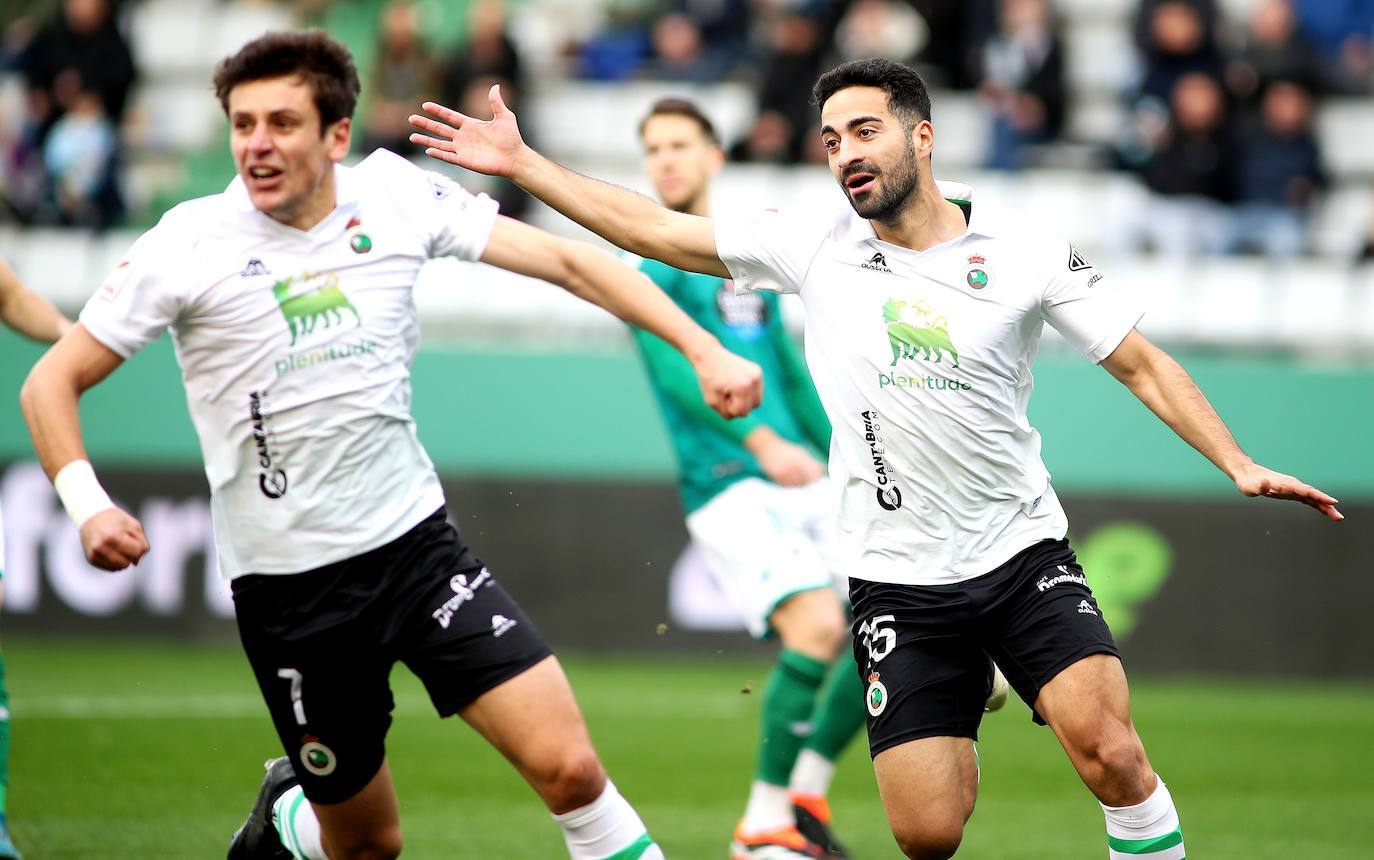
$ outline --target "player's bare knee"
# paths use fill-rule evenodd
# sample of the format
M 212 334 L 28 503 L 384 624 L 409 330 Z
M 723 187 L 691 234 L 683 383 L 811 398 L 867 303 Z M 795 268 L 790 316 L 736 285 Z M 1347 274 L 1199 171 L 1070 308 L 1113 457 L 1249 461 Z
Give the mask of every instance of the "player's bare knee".
M 947 817 L 943 819 L 923 819 L 904 826 L 894 826 L 893 832 L 899 846 L 904 855 L 911 860 L 945 860 L 954 856 L 962 840 L 963 830 L 963 822 Z
M 1083 781 L 1101 798 L 1107 794 L 1112 799 L 1102 799 L 1110 805 L 1130 805 L 1111 802 L 1120 799 L 1123 793 L 1127 796 L 1148 793 L 1143 790 L 1150 775 L 1148 764 L 1138 739 L 1133 732 L 1120 728 L 1098 733 L 1078 744 Z
M 819 591 L 800 594 L 780 607 L 773 617 L 773 625 L 784 647 L 827 661 L 834 658 L 847 643 L 849 633 L 843 612 L 834 597 Z
M 596 800 L 604 789 L 606 781 L 605 772 L 593 749 L 589 746 L 565 751 L 545 776 L 544 784 L 538 788 L 540 793 L 553 813 L 559 814 L 577 809 Z

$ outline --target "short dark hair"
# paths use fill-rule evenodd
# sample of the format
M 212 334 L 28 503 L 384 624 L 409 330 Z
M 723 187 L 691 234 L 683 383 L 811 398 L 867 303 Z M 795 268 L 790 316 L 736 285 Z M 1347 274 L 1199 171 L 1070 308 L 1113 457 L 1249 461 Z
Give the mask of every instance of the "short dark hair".
M 639 131 L 641 138 L 650 119 L 660 116 L 681 116 L 691 119 L 699 125 L 704 136 L 714 145 L 720 145 L 720 139 L 711 121 L 699 108 L 695 103 L 687 99 L 675 97 L 665 97 L 655 102 L 639 125 Z
M 827 100 L 840 90 L 857 86 L 875 87 L 882 90 L 887 94 L 889 110 L 901 120 L 907 129 L 914 128 L 918 123 L 931 118 L 931 101 L 925 83 L 919 74 L 909 66 L 886 59 L 863 59 L 845 63 L 825 73 L 817 80 L 812 93 L 816 106 L 821 109 Z
M 321 131 L 339 120 L 353 115 L 360 92 L 360 84 L 355 64 L 347 48 L 323 32 L 269 32 L 247 43 L 237 52 L 221 61 L 215 69 L 213 83 L 223 109 L 228 114 L 230 91 L 240 83 L 299 74 L 311 86 L 315 105 L 320 115 Z

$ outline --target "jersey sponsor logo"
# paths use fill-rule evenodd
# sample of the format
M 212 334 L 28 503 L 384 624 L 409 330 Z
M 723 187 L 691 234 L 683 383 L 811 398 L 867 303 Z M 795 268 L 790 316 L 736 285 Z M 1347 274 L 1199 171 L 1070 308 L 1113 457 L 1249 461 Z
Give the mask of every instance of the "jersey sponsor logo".
M 287 473 L 275 462 L 270 444 L 274 437 L 265 398 L 266 390 L 249 392 L 249 409 L 252 432 L 259 468 L 259 486 L 261 491 L 267 498 L 275 500 L 286 495 L 288 487 Z
M 902 300 L 890 299 L 883 305 L 883 317 L 892 353 L 891 366 L 896 366 L 899 360 L 920 358 L 935 363 L 941 363 L 945 354 L 949 354 L 951 367 L 959 368 L 958 353 L 947 330 L 948 322 L 946 317 L 937 315 L 922 299 L 912 303 Z
M 499 637 L 517 625 L 518 621 L 511 619 L 499 614 L 491 616 L 491 629 L 494 637 Z
M 312 334 L 318 325 L 325 329 L 341 325 L 346 321 L 345 312 L 352 314 L 355 326 L 361 324 L 361 318 L 357 310 L 340 288 L 338 275 L 334 273 L 320 275 L 307 273 L 298 280 L 293 276 L 278 281 L 272 286 L 273 295 L 287 323 L 293 347 L 301 337 Z
M 243 278 L 271 275 L 270 271 L 260 258 L 250 258 L 243 268 L 238 274 Z
M 876 496 L 878 503 L 885 511 L 896 511 L 902 507 L 902 495 L 889 473 L 889 468 L 886 462 L 882 437 L 878 434 L 881 429 L 879 412 L 870 409 L 860 413 L 864 426 L 864 439 L 868 443 L 875 477 L 877 483 Z
M 1056 586 L 1064 584 L 1071 583 L 1087 587 L 1086 577 L 1082 574 L 1072 572 L 1064 565 L 1057 565 L 1060 574 L 1053 576 L 1043 575 L 1037 582 L 1037 590 L 1042 593 Z
M 1085 259 L 1076 248 L 1070 244 L 1068 264 L 1068 271 L 1075 272 L 1085 270 L 1093 267 Z
M 860 264 L 862 268 L 878 271 L 891 274 L 892 270 L 888 266 L 885 256 L 882 252 L 876 252 L 867 260 Z
M 968 257 L 965 273 L 965 282 L 971 289 L 980 290 L 987 288 L 990 283 L 990 275 L 986 265 L 986 260 L 983 256 L 974 254 Z
M 747 339 L 756 338 L 762 334 L 764 325 L 767 321 L 767 306 L 762 297 L 755 293 L 735 294 L 732 281 L 727 281 L 716 291 L 715 297 L 717 309 L 724 324 L 734 329 L 734 333 Z
M 1086 287 L 1091 288 L 1104 277 L 1100 272 L 1095 272 L 1088 280 L 1086 283 Z
M 455 574 L 449 581 L 450 588 L 455 593 L 438 608 L 432 612 L 432 616 L 442 628 L 447 629 L 455 613 L 466 603 L 473 599 L 478 588 L 490 584 L 491 576 L 488 569 L 484 567 L 469 581 L 466 574 Z
M 334 345 L 299 353 L 289 353 L 285 358 L 277 360 L 274 364 L 276 374 L 278 378 L 293 371 L 345 359 L 354 358 L 375 353 L 379 346 L 376 342 L 365 339 L 352 344 Z

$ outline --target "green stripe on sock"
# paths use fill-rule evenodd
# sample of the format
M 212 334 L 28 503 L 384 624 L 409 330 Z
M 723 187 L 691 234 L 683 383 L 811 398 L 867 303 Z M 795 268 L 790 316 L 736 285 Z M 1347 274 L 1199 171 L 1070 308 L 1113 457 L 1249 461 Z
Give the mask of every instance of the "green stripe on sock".
M 1108 835 L 1108 842 L 1111 849 L 1125 854 L 1140 855 L 1160 851 L 1179 845 L 1184 841 L 1180 828 L 1158 838 L 1136 840 L 1124 839 Z
M 306 800 L 302 790 L 298 793 L 286 814 L 286 826 L 279 829 L 279 834 L 282 838 L 283 846 L 290 850 L 294 858 L 304 858 L 304 854 L 301 848 L 295 825 L 296 814 L 301 804 Z M 289 835 L 290 842 L 286 841 Z
M 606 860 L 637 860 L 651 847 L 655 844 L 647 832 L 629 846 L 603 859 Z

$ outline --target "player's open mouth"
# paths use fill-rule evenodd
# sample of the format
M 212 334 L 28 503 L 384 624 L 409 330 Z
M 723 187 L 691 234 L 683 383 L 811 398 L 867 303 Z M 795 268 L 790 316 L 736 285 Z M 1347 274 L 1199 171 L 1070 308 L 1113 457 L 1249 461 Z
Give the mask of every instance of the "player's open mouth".
M 850 194 L 857 194 L 871 189 L 876 180 L 876 175 L 867 173 L 859 173 L 846 178 L 845 185 Z
M 283 175 L 283 171 L 278 168 L 266 166 L 250 166 L 247 170 L 247 178 L 254 187 L 263 190 L 275 186 Z

